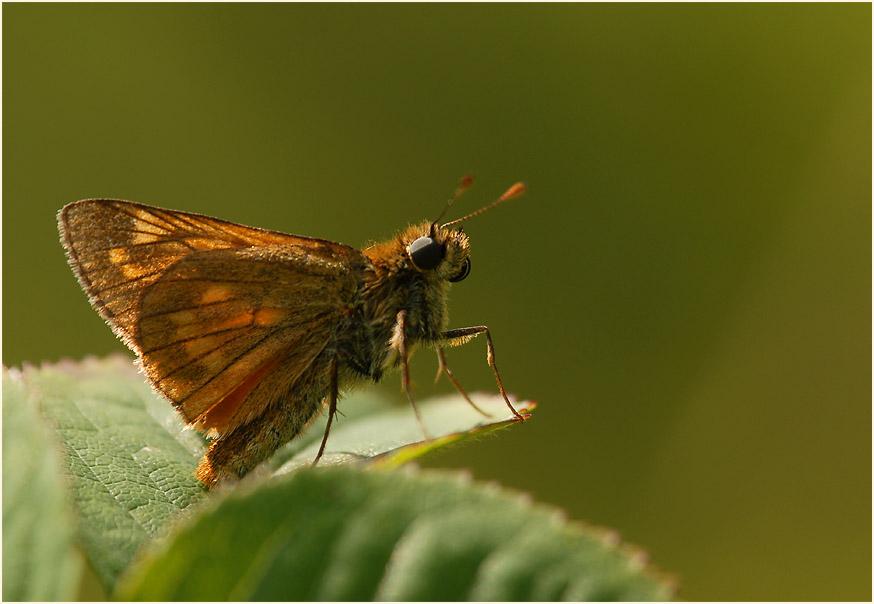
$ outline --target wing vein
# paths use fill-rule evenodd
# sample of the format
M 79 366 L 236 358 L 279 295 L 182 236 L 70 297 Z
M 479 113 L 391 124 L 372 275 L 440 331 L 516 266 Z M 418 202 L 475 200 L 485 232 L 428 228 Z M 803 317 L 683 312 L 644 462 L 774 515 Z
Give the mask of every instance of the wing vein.
M 227 369 L 236 363 L 242 358 L 247 355 L 259 346 L 269 337 L 273 334 L 275 330 L 269 330 L 269 331 L 248 348 L 242 352 L 236 357 L 226 364 L 222 369 L 218 371 L 206 381 L 177 402 L 177 404 L 181 405 L 192 396 L 223 374 Z M 220 346 L 206 354 L 210 354 L 222 346 Z M 173 371 L 178 371 L 179 367 Z
M 129 278 L 125 278 L 123 281 L 106 286 L 95 287 L 100 293 L 103 298 L 108 301 L 110 299 L 103 296 L 105 292 L 127 285 L 130 285 L 135 282 L 164 273 L 166 270 L 160 270 L 158 271 Z M 101 271 L 92 271 L 94 272 L 88 273 L 89 277 L 95 273 L 99 272 Z M 93 288 L 94 284 L 93 279 L 89 281 Z M 118 297 L 116 294 L 111 299 Z
M 215 302 L 199 304 L 188 307 L 174 308 L 170 310 L 159 311 L 148 314 L 140 314 L 140 320 L 186 311 L 200 310 L 232 302 L 245 301 L 245 298 L 238 297 L 234 297 Z M 274 308 L 265 306 L 264 306 L 261 308 Z
M 130 217 L 136 222 L 142 222 L 151 225 L 170 233 L 174 230 L 168 227 L 167 223 L 153 212 L 144 210 L 144 213 L 153 218 L 157 218 L 158 220 L 162 220 L 165 224 L 160 224 L 146 219 L 141 216 L 134 213 L 126 208 L 116 205 L 112 206 L 118 211 Z M 149 231 L 143 231 L 136 231 L 137 232 L 149 233 Z
M 219 345 L 195 357 L 189 359 L 183 364 L 175 368 L 159 378 L 158 383 L 162 383 L 176 373 L 181 370 L 222 348 L 247 334 L 243 333 L 232 337 Z M 188 396 L 198 391 L 215 378 L 222 374 L 229 367 L 241 357 L 238 357 L 213 375 L 208 381 L 194 389 Z M 240 355 L 243 356 L 259 345 L 262 341 L 271 335 L 268 333 L 256 342 L 251 348 Z M 186 399 L 181 399 L 180 403 Z
M 242 352 L 236 357 L 224 366 L 221 370 L 217 371 L 214 375 L 185 397 L 177 402 L 182 404 L 191 396 L 217 378 L 223 373 L 232 365 L 248 354 L 257 347 L 268 337 L 274 334 L 278 330 L 274 329 L 268 331 L 266 335 L 261 338 L 246 350 Z M 330 315 L 334 311 L 327 311 L 318 315 L 310 319 L 291 325 L 284 325 L 283 330 L 302 325 L 307 323 L 311 323 Z
M 176 345 L 181 344 L 202 338 L 212 336 L 237 330 L 251 330 L 251 326 L 247 325 L 242 327 L 233 327 L 205 333 L 180 339 L 143 351 L 143 354 L 152 354 Z M 189 359 L 190 362 L 196 361 L 220 348 L 246 334 L 240 334 L 222 342 L 213 348 L 197 357 Z M 170 372 L 165 377 L 171 376 L 173 372 Z M 180 368 L 186 366 L 184 365 L 174 370 L 174 372 Z

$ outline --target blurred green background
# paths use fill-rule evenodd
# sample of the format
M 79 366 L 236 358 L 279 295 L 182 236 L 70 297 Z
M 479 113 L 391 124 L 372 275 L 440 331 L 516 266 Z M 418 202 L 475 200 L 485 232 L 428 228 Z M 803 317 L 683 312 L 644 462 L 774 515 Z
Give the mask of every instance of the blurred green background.
M 506 387 L 541 404 L 533 421 L 483 442 L 438 455 L 429 465 L 469 467 L 477 478 L 499 481 L 566 509 L 570 517 L 614 528 L 679 578 L 681 599 L 871 600 L 871 6 L 867 4 L 609 5 L 111 5 L 5 4 L 3 8 L 3 362 L 9 365 L 124 350 L 89 305 L 65 262 L 54 218 L 64 203 L 87 197 L 117 197 L 362 246 L 412 222 L 435 217 L 462 174 L 475 173 L 478 184 L 458 203 L 454 217 L 486 204 L 518 179 L 527 182 L 530 194 L 466 224 L 474 253 L 472 276 L 452 290 L 452 326 L 487 324 L 492 330 Z M 468 389 L 495 390 L 483 340 L 449 351 L 450 364 Z M 452 389 L 430 386 L 437 360 L 421 351 L 413 362 L 421 396 Z M 397 375 L 377 387 L 403 405 Z

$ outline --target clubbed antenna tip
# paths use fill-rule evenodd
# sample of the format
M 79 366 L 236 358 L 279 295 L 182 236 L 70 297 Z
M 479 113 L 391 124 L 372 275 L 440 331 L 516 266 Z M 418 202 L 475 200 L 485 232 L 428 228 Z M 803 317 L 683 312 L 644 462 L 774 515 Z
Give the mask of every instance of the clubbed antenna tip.
M 449 226 L 469 219 L 501 204 L 505 202 L 518 197 L 525 193 L 526 188 L 523 182 L 518 182 L 513 185 L 502 195 L 498 199 L 492 203 L 462 218 L 443 224 L 442 227 Z

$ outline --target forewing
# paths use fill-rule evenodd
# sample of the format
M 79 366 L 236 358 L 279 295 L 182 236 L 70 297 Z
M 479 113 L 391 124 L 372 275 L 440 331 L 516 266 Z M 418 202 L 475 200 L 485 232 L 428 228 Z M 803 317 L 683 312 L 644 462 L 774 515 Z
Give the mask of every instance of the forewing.
M 70 203 L 59 212 L 59 228 L 69 262 L 93 305 L 114 331 L 134 352 L 139 352 L 134 336 L 142 294 L 176 262 L 195 252 L 269 245 L 292 245 L 317 248 L 338 258 L 354 262 L 359 253 L 354 248 L 333 242 L 245 226 L 197 214 L 162 209 L 119 200 L 95 199 Z

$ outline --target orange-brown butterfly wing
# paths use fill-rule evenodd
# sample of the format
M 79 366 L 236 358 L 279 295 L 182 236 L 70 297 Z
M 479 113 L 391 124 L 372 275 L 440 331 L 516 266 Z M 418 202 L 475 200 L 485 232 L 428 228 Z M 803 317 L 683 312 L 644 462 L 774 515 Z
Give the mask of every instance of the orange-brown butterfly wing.
M 341 318 L 356 289 L 353 273 L 320 256 L 311 248 L 294 245 L 280 245 L 197 252 L 174 263 L 143 295 L 137 337 L 144 369 L 156 388 L 176 404 L 187 421 L 220 431 L 261 414 L 271 396 L 285 390 L 308 367 L 329 341 L 333 324 Z M 245 401 L 243 415 L 236 414 Z
M 71 264 L 95 308 L 125 343 L 139 355 L 143 368 L 156 390 L 171 400 L 187 421 L 222 432 L 260 414 L 273 397 L 293 383 L 327 344 L 333 320 L 341 315 L 357 286 L 355 275 L 367 260 L 354 248 L 333 242 L 247 227 L 205 216 L 113 200 L 88 200 L 68 205 L 58 215 L 62 237 Z

